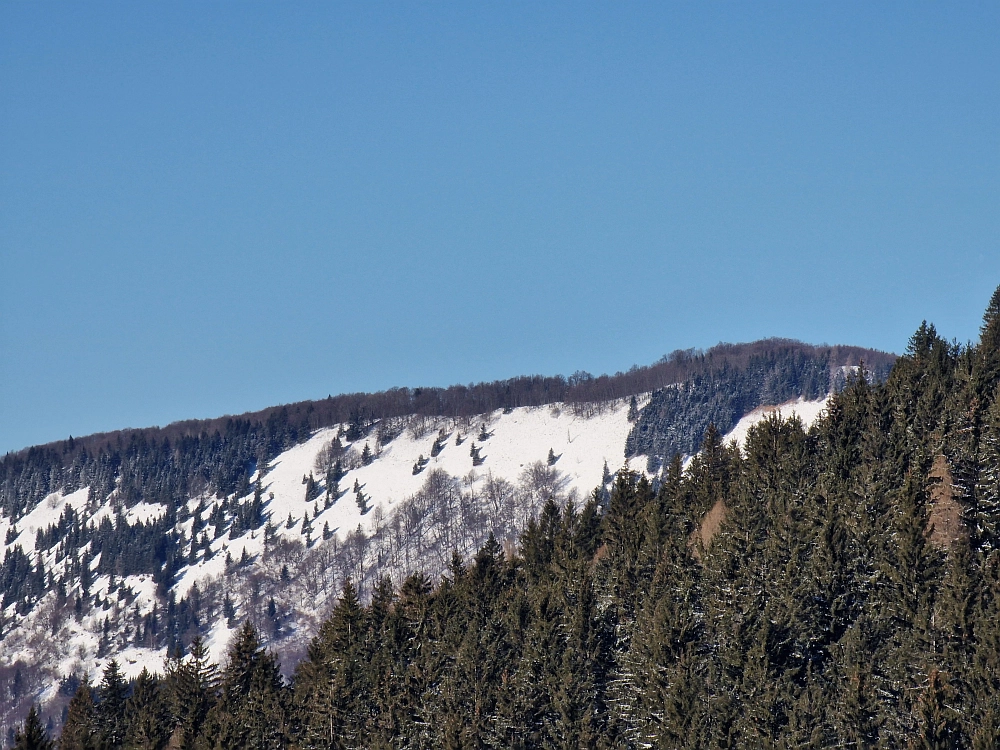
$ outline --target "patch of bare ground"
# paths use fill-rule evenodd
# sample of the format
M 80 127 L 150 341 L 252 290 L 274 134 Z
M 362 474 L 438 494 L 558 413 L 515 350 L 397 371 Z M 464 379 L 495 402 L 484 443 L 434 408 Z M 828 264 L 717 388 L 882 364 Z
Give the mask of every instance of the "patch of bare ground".
M 719 530 L 726 516 L 727 508 L 723 500 L 719 499 L 704 516 L 699 527 L 692 532 L 688 543 L 694 557 L 700 560 L 702 549 L 708 550 L 712 540 Z
M 954 543 L 967 537 L 967 531 L 962 519 L 962 507 L 953 490 L 953 479 L 946 457 L 939 453 L 934 460 L 929 476 L 930 506 L 926 533 L 932 545 L 942 549 L 950 548 Z
M 595 552 L 592 560 L 592 564 L 595 565 L 606 557 L 608 553 L 608 547 L 606 543 L 599 546 Z

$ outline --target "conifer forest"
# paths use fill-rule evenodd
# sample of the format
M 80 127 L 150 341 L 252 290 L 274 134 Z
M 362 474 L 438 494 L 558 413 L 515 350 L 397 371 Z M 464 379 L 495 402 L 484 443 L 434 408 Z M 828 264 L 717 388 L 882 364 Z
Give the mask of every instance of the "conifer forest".
M 433 571 L 411 570 L 402 581 L 346 579 L 330 612 L 298 664 L 281 664 L 259 622 L 245 617 L 220 664 L 213 662 L 200 635 L 175 640 L 164 672 L 127 680 L 112 658 L 97 681 L 78 679 L 59 688 L 69 700 L 59 727 L 46 726 L 34 706 L 12 737 L 16 748 L 104 749 L 439 748 L 902 748 L 986 750 L 1000 746 L 1000 288 L 986 310 L 978 344 L 949 342 L 928 323 L 920 324 L 901 357 L 874 377 L 863 365 L 838 384 L 822 417 L 807 429 L 795 418 L 767 417 L 752 427 L 742 448 L 722 440 L 730 425 L 710 421 L 689 461 L 683 435 L 655 430 L 678 407 L 678 392 L 659 391 L 636 422 L 626 450 L 660 456 L 642 473 L 623 468 L 586 498 L 552 493 L 540 501 L 510 546 L 485 526 L 475 549 L 451 551 L 448 563 Z M 272 415 L 269 428 L 230 443 L 241 457 L 215 462 L 214 473 L 143 478 L 167 496 L 174 481 L 212 483 L 240 497 L 252 464 L 295 442 L 302 427 Z M 127 564 L 168 578 L 176 571 L 175 548 L 136 544 Z M 731 396 L 719 396 L 718 371 L 686 390 L 732 423 Z M 42 589 L 31 560 L 8 553 L 2 575 Z M 796 377 L 821 394 L 827 388 L 827 371 L 801 359 Z M 258 527 L 263 521 L 250 486 L 234 523 Z M 758 369 L 740 369 L 747 384 L 789 395 Z M 125 543 L 110 524 L 95 532 L 106 549 Z M 86 483 L 123 474 L 77 459 L 95 474 Z M 70 518 L 49 542 L 64 545 L 77 527 Z M 581 378 L 558 388 L 594 387 L 593 380 Z M 360 411 L 354 411 L 358 431 L 371 428 Z

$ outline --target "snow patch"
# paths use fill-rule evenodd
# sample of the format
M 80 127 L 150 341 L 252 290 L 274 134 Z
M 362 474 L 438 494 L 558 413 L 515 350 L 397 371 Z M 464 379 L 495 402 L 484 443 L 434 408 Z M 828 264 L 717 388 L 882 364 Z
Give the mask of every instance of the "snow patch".
M 131 524 L 141 523 L 147 524 L 163 516 L 166 512 L 166 506 L 158 503 L 152 503 L 140 502 L 128 510 L 126 514 L 127 521 Z
M 800 419 L 807 430 L 825 411 L 831 396 L 828 395 L 820 400 L 808 401 L 801 398 L 778 405 L 763 405 L 742 417 L 736 425 L 724 438 L 723 443 L 735 441 L 738 447 L 743 448 L 749 429 L 767 417 L 776 414 L 782 419 L 789 419 L 794 415 Z

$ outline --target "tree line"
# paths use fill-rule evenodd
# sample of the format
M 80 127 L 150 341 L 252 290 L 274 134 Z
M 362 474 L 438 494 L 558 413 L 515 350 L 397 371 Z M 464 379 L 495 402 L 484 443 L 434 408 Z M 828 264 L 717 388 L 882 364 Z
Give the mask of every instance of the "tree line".
M 238 416 L 177 422 L 162 428 L 132 429 L 73 438 L 6 454 L 0 461 L 0 508 L 14 519 L 49 494 L 65 486 L 71 489 L 92 484 L 95 495 L 104 498 L 119 477 L 124 479 L 123 498 L 127 506 L 144 497 L 170 496 L 191 491 L 191 486 L 208 487 L 222 495 L 230 493 L 251 476 L 256 462 L 270 459 L 320 428 L 345 423 L 353 434 L 366 432 L 375 422 L 412 415 L 460 418 L 524 406 L 537 406 L 560 402 L 583 404 L 610 401 L 652 391 L 702 375 L 730 370 L 743 371 L 759 358 L 796 356 L 824 362 L 828 368 L 864 363 L 875 372 L 884 375 L 891 367 L 896 355 L 856 347 L 840 346 L 812 346 L 791 340 L 772 339 L 746 344 L 720 344 L 707 350 L 679 350 L 651 365 L 596 377 L 581 371 L 569 376 L 525 376 L 499 381 L 441 388 L 395 388 L 377 393 L 354 393 L 274 407 Z

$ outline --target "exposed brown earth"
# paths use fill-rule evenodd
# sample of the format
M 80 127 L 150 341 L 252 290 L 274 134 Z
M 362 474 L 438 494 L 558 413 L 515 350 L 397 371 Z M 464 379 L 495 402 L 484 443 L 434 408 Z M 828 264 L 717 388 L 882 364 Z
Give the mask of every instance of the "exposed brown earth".
M 689 539 L 689 545 L 695 558 L 700 559 L 702 547 L 707 550 L 710 546 L 712 540 L 719 530 L 726 516 L 727 508 L 723 500 L 719 499 L 705 515 L 700 525 L 691 535 Z
M 953 490 L 953 478 L 946 458 L 942 453 L 935 457 L 929 476 L 930 484 L 930 507 L 928 516 L 927 535 L 932 545 L 946 550 L 956 542 L 967 537 L 967 531 L 962 519 L 962 507 Z

